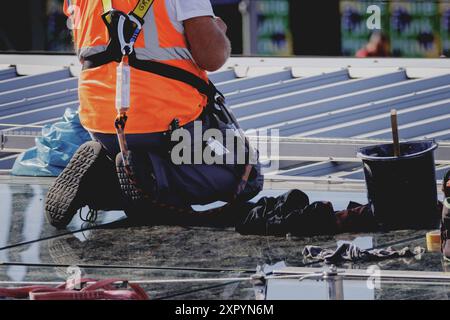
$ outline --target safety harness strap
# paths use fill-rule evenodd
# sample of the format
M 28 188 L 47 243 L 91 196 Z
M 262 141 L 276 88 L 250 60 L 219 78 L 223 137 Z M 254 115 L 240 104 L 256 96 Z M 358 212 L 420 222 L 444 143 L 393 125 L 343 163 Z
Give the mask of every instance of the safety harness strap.
M 205 95 L 212 100 L 218 91 L 211 82 L 207 83 L 206 81 L 190 72 L 177 67 L 151 60 L 140 60 L 136 59 L 135 55 L 131 55 L 129 61 L 129 65 L 139 70 L 145 71 L 164 77 L 174 80 L 180 81 L 189 85 L 197 89 L 200 93 Z M 83 70 L 94 68 L 107 64 L 114 61 L 120 62 L 121 57 L 115 57 L 108 51 L 106 51 L 86 58 L 83 64 Z
M 197 76 L 188 71 L 183 70 L 183 69 L 154 61 L 148 60 L 139 60 L 131 57 L 130 62 L 130 66 L 140 70 L 149 72 L 164 77 L 183 82 L 197 89 L 200 93 L 206 95 L 212 102 L 217 92 L 217 90 L 210 80 L 209 83 Z
M 140 0 L 134 9 L 131 13 L 132 14 L 142 20 L 143 22 L 144 18 L 153 4 L 154 2 L 154 0 Z

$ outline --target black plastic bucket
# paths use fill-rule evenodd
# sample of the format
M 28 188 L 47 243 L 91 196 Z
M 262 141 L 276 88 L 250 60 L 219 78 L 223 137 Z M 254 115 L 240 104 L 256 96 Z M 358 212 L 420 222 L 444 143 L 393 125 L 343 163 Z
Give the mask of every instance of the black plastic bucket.
M 437 189 L 435 172 L 434 151 L 438 145 L 432 140 L 425 140 L 400 143 L 401 156 L 396 158 L 393 154 L 393 144 L 378 145 L 361 148 L 357 154 L 363 161 L 364 170 L 369 202 L 376 218 L 384 229 L 416 229 L 435 228 L 439 223 L 439 213 L 437 207 Z

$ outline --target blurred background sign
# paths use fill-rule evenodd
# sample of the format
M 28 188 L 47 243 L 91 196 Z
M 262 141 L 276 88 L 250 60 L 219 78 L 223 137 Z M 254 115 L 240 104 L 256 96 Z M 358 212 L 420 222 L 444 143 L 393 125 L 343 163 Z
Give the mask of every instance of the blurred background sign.
M 442 54 L 448 57 L 450 56 L 450 1 L 446 1 L 448 2 L 442 2 L 441 1 L 439 10 L 441 18 L 440 23 L 441 36 Z
M 440 44 L 440 20 L 439 3 L 434 1 L 394 1 L 390 3 L 390 26 L 391 52 L 393 56 L 410 57 L 435 57 L 439 56 L 441 47 Z
M 293 48 L 292 37 L 290 29 L 290 4 L 288 0 L 248 0 L 240 2 L 240 10 L 243 16 L 244 46 L 244 54 L 251 55 L 285 56 L 293 54 Z
M 340 1 L 341 27 L 341 45 L 342 55 L 349 56 L 354 56 L 358 50 L 366 44 L 373 31 L 376 30 L 387 32 L 389 25 L 388 3 L 381 1 Z M 368 28 L 367 23 L 368 19 L 375 13 L 371 12 L 368 12 L 368 7 L 376 4 L 380 10 L 380 16 L 381 28 L 372 30 Z
M 62 0 L 47 0 L 46 7 L 47 22 L 46 39 L 46 50 L 51 51 L 71 51 L 73 47 L 71 39 L 71 32 L 67 26 L 67 19 L 66 15 L 62 11 Z
M 450 2 L 446 0 L 437 1 L 433 0 L 415 1 L 399 0 L 385 1 L 361 1 L 347 0 L 340 2 L 342 55 L 353 56 L 367 41 L 373 31 L 367 27 L 366 22 L 370 15 L 367 11 L 368 6 L 376 5 L 380 8 L 381 16 L 381 27 L 379 31 L 386 35 L 389 42 L 389 56 L 406 57 L 434 58 L 449 54 L 450 35 L 449 31 L 450 9 Z

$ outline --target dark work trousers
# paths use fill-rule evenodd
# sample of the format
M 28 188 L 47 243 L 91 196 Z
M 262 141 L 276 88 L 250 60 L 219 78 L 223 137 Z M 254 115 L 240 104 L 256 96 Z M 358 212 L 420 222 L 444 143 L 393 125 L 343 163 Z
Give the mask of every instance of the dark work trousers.
M 177 165 L 173 163 L 168 153 L 168 141 L 167 137 L 161 133 L 150 133 L 146 134 L 127 134 L 126 138 L 129 150 L 136 152 L 145 152 L 151 161 L 153 168 L 153 172 L 156 178 L 157 184 L 157 201 L 181 207 L 187 207 L 191 205 L 203 205 L 217 201 L 228 201 L 235 190 L 241 178 L 236 166 L 230 165 L 214 164 L 210 165 L 206 164 L 183 164 Z M 107 151 L 109 157 L 114 160 L 116 156 L 120 151 L 116 134 L 106 134 L 91 132 L 93 139 L 101 143 Z M 189 130 L 193 138 L 194 123 L 192 122 L 183 127 L 184 130 Z M 203 130 L 208 129 L 208 124 L 203 121 Z

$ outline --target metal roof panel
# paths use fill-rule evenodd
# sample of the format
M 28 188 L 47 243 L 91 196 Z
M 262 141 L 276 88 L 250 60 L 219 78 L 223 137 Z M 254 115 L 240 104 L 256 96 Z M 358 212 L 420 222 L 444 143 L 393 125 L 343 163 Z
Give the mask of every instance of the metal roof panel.
M 439 88 L 406 95 L 404 96 L 385 99 L 380 102 L 370 102 L 359 105 L 355 105 L 337 110 L 333 111 L 318 113 L 310 117 L 304 117 L 300 119 L 294 124 L 284 126 L 283 128 L 286 135 L 291 135 L 291 130 L 298 131 L 300 127 L 302 131 L 295 136 L 314 136 L 320 132 L 325 132 L 337 126 L 350 127 L 352 121 L 363 120 L 373 116 L 379 116 L 389 112 L 393 107 L 399 111 L 416 106 L 438 101 L 450 98 L 450 86 Z
M 277 112 L 280 110 L 275 110 L 267 114 L 258 114 L 249 119 L 241 119 L 243 128 L 258 128 L 271 125 L 272 128 L 279 128 L 283 135 L 294 135 L 302 133 L 302 118 L 312 116 L 322 113 L 330 112 L 344 108 L 366 103 L 374 102 L 392 97 L 401 96 L 403 95 L 446 85 L 450 84 L 450 75 L 444 76 L 426 79 L 404 81 L 380 88 L 375 88 L 367 91 L 354 93 L 340 97 L 332 98 L 323 102 L 315 102 L 305 106 L 301 105 L 295 106 L 284 112 Z M 289 121 L 295 122 L 291 125 Z
M 8 68 L 1 70 L 0 71 L 0 83 L 3 81 L 17 77 L 17 73 L 16 68 L 10 67 L 12 68 Z
M 229 93 L 226 95 L 227 101 L 231 108 L 236 105 L 247 103 L 251 101 L 262 99 L 305 90 L 350 80 L 347 69 L 336 72 L 307 77 L 273 84 L 262 87 L 250 89 L 233 93 Z M 270 79 L 267 75 L 263 77 Z
M 230 69 L 231 70 L 221 71 L 209 74 L 209 79 L 216 84 L 236 79 L 236 75 L 234 70 Z
M 286 118 L 286 120 L 296 118 L 290 114 L 286 117 L 286 113 L 283 108 L 292 107 L 295 109 L 302 104 L 334 97 L 364 90 L 368 90 L 373 88 L 390 84 L 394 84 L 402 81 L 406 81 L 406 74 L 403 70 L 395 73 L 369 78 L 358 80 L 348 81 L 323 87 L 315 88 L 302 92 L 292 92 L 288 94 L 272 97 L 267 99 L 257 100 L 247 104 L 236 106 L 233 109 L 237 117 L 243 117 L 253 115 L 258 115 L 269 111 L 279 113 L 280 117 Z M 271 115 L 269 119 L 279 120 L 278 116 Z M 263 126 L 263 124 L 257 124 L 255 127 Z
M 41 74 L 33 75 L 16 77 L 11 79 L 0 81 L 0 92 L 10 91 L 11 90 L 15 90 L 18 88 L 24 88 L 41 84 L 45 82 L 51 82 L 66 79 L 72 77 L 68 68 L 56 71 Z
M 447 117 L 449 106 L 447 101 L 450 97 L 450 75 L 442 61 L 433 61 L 434 71 L 413 80 L 408 78 L 408 69 L 392 69 L 399 60 L 381 61 L 384 68 L 365 63 L 364 68 L 378 68 L 373 72 L 355 73 L 356 69 L 343 68 L 336 65 L 324 65 L 327 60 L 311 60 L 298 58 L 283 60 L 264 59 L 257 62 L 258 66 L 242 65 L 210 74 L 210 78 L 226 95 L 228 103 L 240 121 L 243 129 L 267 127 L 280 129 L 281 136 L 301 136 L 341 138 L 359 136 L 390 137 L 388 115 L 390 108 L 398 109 L 402 138 L 431 136 L 440 139 L 450 139 L 450 134 Z M 0 69 L 0 129 L 9 134 L 17 130 L 41 130 L 21 127 L 25 125 L 52 123 L 59 120 L 66 107 L 78 108 L 77 80 L 67 67 L 59 70 L 48 68 L 23 68 L 25 76 L 17 76 L 17 68 Z M 334 177 L 359 181 L 364 177 L 359 163 L 350 151 L 347 158 L 336 158 L 337 162 L 330 162 L 327 157 L 301 157 L 289 160 L 293 165 L 288 170 L 286 166 L 278 172 L 286 176 L 318 178 Z M 33 142 L 32 135 L 25 143 L 10 138 L 8 147 L 13 151 L 15 141 L 23 147 Z M 439 164 L 448 164 L 441 156 Z M 337 71 L 323 73 L 324 68 Z M 327 149 L 324 154 L 333 153 L 332 149 Z M 290 153 L 285 148 L 281 148 L 282 152 Z M 358 75 L 357 80 L 349 74 Z M 357 64 L 359 60 L 349 59 Z M 333 144 L 329 144 L 328 148 L 333 148 Z M 346 62 L 339 59 L 339 64 Z M 271 60 L 275 65 L 268 65 Z M 9 163 L 13 162 L 14 154 Z
M 274 84 L 278 82 L 281 82 L 293 79 L 292 72 L 289 70 L 288 70 L 268 75 L 239 79 L 221 84 L 217 85 L 218 90 L 225 94 L 227 93 L 244 90 L 252 88 L 256 88 L 270 84 Z
M 421 120 L 417 120 L 421 117 L 417 116 L 413 117 L 412 115 L 410 118 L 412 122 L 408 122 L 407 127 L 399 126 L 399 133 L 401 138 L 406 139 L 410 139 L 418 135 L 426 135 L 433 132 L 442 130 L 450 128 L 450 112 L 444 111 L 447 112 L 443 115 L 438 116 Z M 383 139 L 390 138 L 391 135 L 389 131 L 381 134 L 375 135 L 370 138 Z M 438 107 L 444 108 L 450 111 L 450 102 Z
M 52 105 L 59 104 L 67 102 L 78 102 L 78 89 L 70 89 L 59 92 L 48 94 L 42 96 L 26 99 L 14 101 L 9 103 L 0 105 L 0 117 L 4 116 L 11 115 L 22 112 L 32 110 L 43 108 Z
M 315 137 L 333 137 L 337 136 L 342 137 L 373 138 L 385 139 L 386 138 L 391 138 L 390 117 L 389 110 L 393 109 L 388 106 L 381 109 L 379 113 L 374 117 L 362 117 L 353 122 L 343 122 L 341 127 L 333 130 L 326 127 L 323 132 L 314 134 Z M 401 126 L 408 123 L 443 115 L 448 114 L 447 109 L 449 106 L 450 100 L 447 99 L 445 103 L 439 100 L 431 103 L 402 109 L 398 112 L 399 116 L 399 128 L 402 134 L 405 133 Z M 429 128 L 429 133 L 441 130 L 433 125 L 433 126 Z M 378 134 L 371 134 L 379 130 L 383 130 L 388 132 L 388 135 L 382 133 Z
M 19 100 L 32 98 L 37 96 L 41 96 L 70 89 L 77 88 L 78 84 L 78 78 L 66 78 L 68 79 L 59 80 L 51 82 L 43 82 L 39 84 L 33 86 L 22 88 L 17 88 L 13 90 L 8 91 L 0 92 L 0 104 L 3 104 Z

